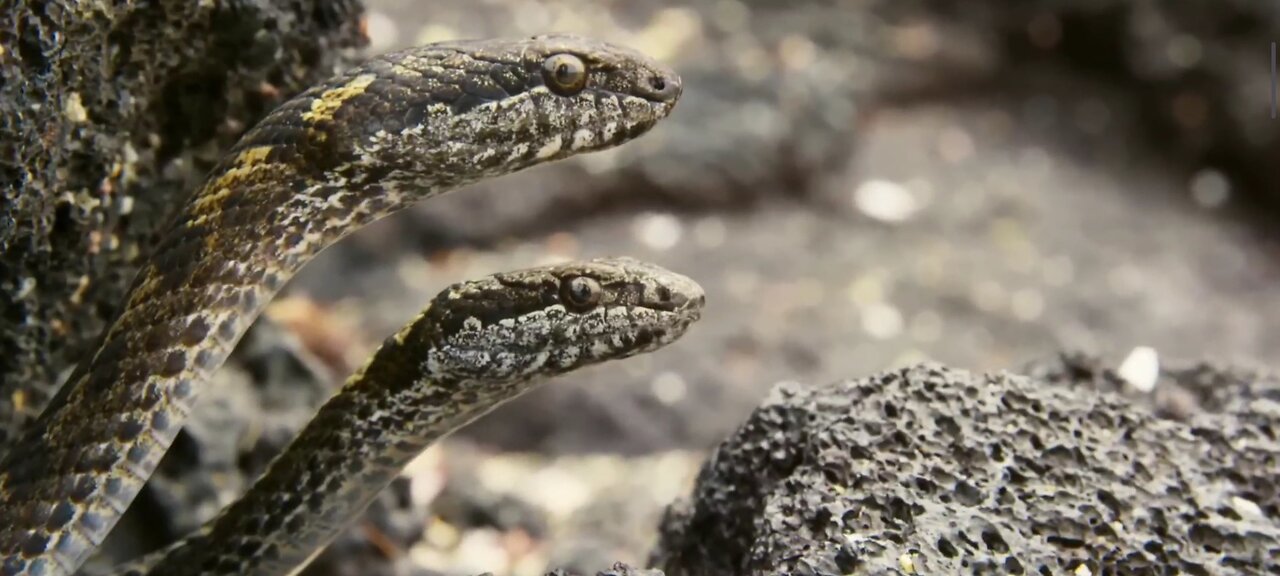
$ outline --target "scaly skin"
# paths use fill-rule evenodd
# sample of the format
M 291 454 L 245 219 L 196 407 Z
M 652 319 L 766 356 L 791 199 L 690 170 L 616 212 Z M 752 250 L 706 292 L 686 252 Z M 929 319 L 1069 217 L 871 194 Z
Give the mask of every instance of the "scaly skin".
M 140 490 L 185 421 L 202 387 L 278 289 L 319 251 L 366 224 L 429 197 L 472 182 L 573 155 L 615 146 L 645 133 L 669 113 L 682 92 L 676 74 L 634 51 L 582 38 L 553 36 L 528 39 L 439 43 L 379 57 L 315 87 L 280 106 L 243 137 L 184 206 L 133 283 L 124 310 L 37 421 L 0 461 L 0 576 L 72 574 L 101 543 Z M 585 67 L 582 86 L 544 70 L 544 61 L 565 56 Z
M 453 286 L 440 293 L 419 317 L 388 339 L 363 369 L 354 374 L 242 498 L 234 503 L 194 535 L 161 552 L 116 569 L 117 576 L 278 576 L 297 569 L 362 512 L 377 494 L 431 443 L 551 377 L 593 364 L 652 351 L 675 341 L 700 317 L 705 295 L 693 280 L 627 257 L 571 263 L 505 273 Z M 566 288 L 586 277 L 594 282 L 594 302 L 584 306 L 573 302 Z

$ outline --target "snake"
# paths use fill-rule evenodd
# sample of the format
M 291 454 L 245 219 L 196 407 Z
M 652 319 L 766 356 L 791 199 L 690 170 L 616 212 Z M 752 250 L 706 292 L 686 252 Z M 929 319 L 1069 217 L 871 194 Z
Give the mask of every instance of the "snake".
M 624 256 L 558 264 L 499 274 L 451 286 L 437 295 L 419 316 L 386 341 L 323 407 L 246 493 L 190 536 L 156 553 L 114 568 L 114 576 L 195 576 L 280 575 L 299 568 L 352 521 L 393 478 L 431 443 L 553 376 L 598 363 L 653 351 L 678 339 L 700 317 L 706 295 L 695 281 L 657 266 Z
M 368 224 L 431 197 L 478 182 L 580 154 L 612 148 L 642 136 L 670 114 L 683 92 L 678 74 L 635 49 L 575 35 L 555 35 L 439 42 L 377 56 L 311 87 L 272 110 L 233 145 L 174 214 L 136 274 L 115 317 L 49 403 L 0 460 L 0 576 L 65 576 L 75 573 L 110 532 L 152 474 L 187 419 L 204 386 L 271 299 L 300 268 L 327 247 Z

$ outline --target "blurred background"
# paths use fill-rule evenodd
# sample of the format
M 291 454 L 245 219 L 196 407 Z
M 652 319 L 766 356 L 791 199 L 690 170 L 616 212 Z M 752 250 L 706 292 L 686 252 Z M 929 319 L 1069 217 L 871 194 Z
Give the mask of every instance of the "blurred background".
M 249 378 L 229 369 L 223 379 L 248 382 L 215 399 L 192 430 L 202 442 L 225 443 L 248 470 L 265 462 L 338 382 L 447 283 L 560 259 L 629 254 L 692 276 L 709 292 L 705 318 L 679 343 L 656 353 L 582 371 L 511 403 L 431 451 L 307 574 L 539 574 L 553 566 L 594 573 L 619 560 L 643 564 L 662 505 L 685 493 L 701 459 L 782 380 L 814 386 L 927 359 L 981 372 L 1009 369 L 1068 350 L 1097 353 L 1117 366 L 1135 347 L 1154 347 L 1162 363 L 1206 359 L 1280 366 L 1280 261 L 1273 213 L 1280 204 L 1280 122 L 1271 118 L 1270 42 L 1280 39 L 1280 10 L 1275 3 L 1087 0 L 952 3 L 921 0 L 555 0 L 367 0 L 368 54 L 452 38 L 575 32 L 629 45 L 673 65 L 684 78 L 684 96 L 672 117 L 649 135 L 618 149 L 513 175 L 434 200 L 363 230 L 305 267 L 238 352 Z M 248 414 L 265 423 L 229 441 L 226 422 Z

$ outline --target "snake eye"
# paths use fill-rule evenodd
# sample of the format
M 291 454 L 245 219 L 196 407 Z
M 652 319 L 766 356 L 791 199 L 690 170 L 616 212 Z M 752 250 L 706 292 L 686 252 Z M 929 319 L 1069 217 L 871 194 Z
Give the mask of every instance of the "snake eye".
M 578 93 L 586 86 L 587 76 L 586 64 L 579 58 L 572 54 L 554 54 L 544 60 L 542 66 L 542 73 L 545 83 L 552 92 L 564 96 L 570 96 Z
M 591 278 L 583 276 L 576 276 L 561 284 L 561 298 L 569 308 L 581 311 L 587 310 L 595 306 L 599 301 L 602 290 L 598 282 Z

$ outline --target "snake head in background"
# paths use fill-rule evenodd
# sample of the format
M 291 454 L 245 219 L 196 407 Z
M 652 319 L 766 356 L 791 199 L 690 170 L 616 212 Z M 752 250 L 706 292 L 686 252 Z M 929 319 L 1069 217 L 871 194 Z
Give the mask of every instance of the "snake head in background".
M 510 40 L 459 40 L 387 54 L 351 70 L 334 82 L 313 89 L 271 113 L 290 122 L 264 121 L 265 133 L 250 132 L 237 148 L 248 148 L 276 138 L 281 126 L 300 126 L 310 134 L 298 149 L 313 169 L 337 170 L 352 179 L 374 178 L 385 185 L 398 182 L 420 188 L 425 184 L 448 187 L 587 152 L 611 148 L 643 134 L 671 112 L 682 93 L 681 78 L 671 69 L 632 49 L 572 35 L 549 35 Z

